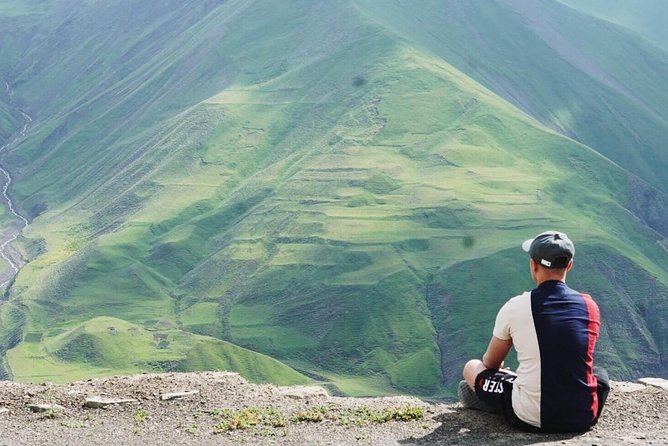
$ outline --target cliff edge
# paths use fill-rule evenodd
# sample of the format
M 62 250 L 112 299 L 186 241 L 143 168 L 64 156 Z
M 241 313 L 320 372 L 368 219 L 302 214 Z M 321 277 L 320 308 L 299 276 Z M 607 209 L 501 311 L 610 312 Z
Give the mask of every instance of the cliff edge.
M 83 381 L 65 385 L 0 382 L 0 445 L 191 445 L 456 445 L 569 445 L 668 444 L 668 391 L 655 382 L 650 384 L 613 382 L 607 405 L 597 426 L 585 434 L 541 435 L 518 432 L 505 426 L 500 417 L 462 408 L 460 404 L 428 403 L 412 397 L 360 398 L 331 397 L 320 387 L 281 387 L 248 383 L 237 374 L 220 372 L 149 374 Z

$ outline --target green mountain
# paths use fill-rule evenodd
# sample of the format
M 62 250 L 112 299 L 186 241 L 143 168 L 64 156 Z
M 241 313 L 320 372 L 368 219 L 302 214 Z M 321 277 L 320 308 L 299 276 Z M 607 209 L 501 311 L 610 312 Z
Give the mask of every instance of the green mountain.
M 208 338 L 165 326 L 158 330 L 145 328 L 117 319 L 106 317 L 97 317 L 61 334 L 42 342 L 40 333 L 28 333 L 22 345 L 8 353 L 13 373 L 29 380 L 72 380 L 122 373 L 136 373 L 148 370 L 197 371 L 217 369 L 234 370 L 255 381 L 270 381 L 282 384 L 293 384 L 309 382 L 306 378 L 278 361 L 233 345 L 224 341 L 213 341 Z
M 561 2 L 574 8 L 608 21 L 625 27 L 641 35 L 664 49 L 668 49 L 668 30 L 665 25 L 668 20 L 668 11 L 665 4 L 662 0 L 560 0 Z
M 578 251 L 570 281 L 600 301 L 604 322 L 598 357 L 615 378 L 668 374 L 668 242 L 668 156 L 665 150 L 668 55 L 640 38 L 553 1 L 490 0 L 466 2 L 352 0 L 339 2 L 186 1 L 176 2 L 38 0 L 0 4 L 0 72 L 8 84 L 2 134 L 15 135 L 23 119 L 19 108 L 33 119 L 27 131 L 0 154 L 0 164 L 13 175 L 10 193 L 16 208 L 31 221 L 16 246 L 28 263 L 7 287 L 0 314 L 5 375 L 18 380 L 60 380 L 127 371 L 232 368 L 253 379 L 298 382 L 306 376 L 326 383 L 334 391 L 356 395 L 407 392 L 423 395 L 447 395 L 459 379 L 463 361 L 484 351 L 497 309 L 509 297 L 532 287 L 519 242 L 545 229 L 559 228 L 575 239 Z M 4 211 L 2 228 L 11 226 L 11 215 Z
M 424 4 L 428 12 L 418 16 L 409 2 L 367 2 L 370 13 L 406 38 L 442 57 L 462 71 L 549 127 L 596 150 L 617 164 L 641 177 L 665 193 L 668 189 L 665 173 L 668 164 L 668 154 L 664 148 L 664 139 L 668 126 L 664 112 L 668 94 L 657 78 L 668 75 L 668 66 L 664 52 L 616 27 L 580 14 L 554 0 L 510 0 L 459 2 L 439 2 L 435 0 Z

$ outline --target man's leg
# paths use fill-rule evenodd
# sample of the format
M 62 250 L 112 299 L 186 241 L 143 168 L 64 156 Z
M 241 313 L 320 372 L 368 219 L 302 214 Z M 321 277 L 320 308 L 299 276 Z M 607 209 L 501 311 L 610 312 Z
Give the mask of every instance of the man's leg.
M 475 383 L 476 376 L 485 369 L 482 361 L 474 359 L 467 362 L 464 367 L 463 372 L 464 380 L 459 383 L 458 392 L 458 396 L 459 400 L 465 408 L 474 409 L 490 412 L 496 412 L 490 405 L 483 401 L 476 395 L 474 382 Z
M 458 398 L 463 407 L 467 409 L 473 409 L 493 413 L 497 412 L 494 408 L 479 398 L 475 391 L 471 389 L 468 385 L 465 380 L 461 380 L 459 384 L 458 389 Z
M 465 364 L 463 371 L 463 375 L 464 379 L 468 385 L 472 390 L 475 390 L 475 379 L 480 373 L 486 369 L 484 365 L 481 360 L 476 359 L 472 359 Z
M 512 398 L 513 384 L 517 376 L 515 373 L 505 369 L 498 370 L 492 369 L 485 369 L 475 380 L 475 392 L 480 401 L 491 406 L 493 412 L 501 414 L 509 425 L 515 428 L 528 432 L 538 432 L 540 429 L 525 422 L 518 418 L 514 411 L 512 403 Z
M 458 390 L 458 396 L 464 407 L 481 410 L 494 413 L 505 413 L 509 410 L 504 406 L 510 407 L 509 411 L 512 412 L 511 403 L 512 383 L 516 377 L 515 373 L 508 370 L 487 369 L 480 360 L 474 359 L 466 363 L 463 370 L 464 381 L 461 381 Z

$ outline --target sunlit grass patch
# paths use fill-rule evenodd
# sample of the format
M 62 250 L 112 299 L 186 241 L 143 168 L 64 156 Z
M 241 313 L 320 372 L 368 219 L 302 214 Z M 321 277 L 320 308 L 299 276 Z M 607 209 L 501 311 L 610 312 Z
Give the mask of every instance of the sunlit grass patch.
M 219 321 L 218 312 L 221 304 L 214 302 L 201 302 L 193 305 L 180 312 L 178 318 L 186 326 L 192 325 L 213 324 Z
M 391 422 L 407 422 L 423 420 L 425 411 L 422 407 L 407 405 L 402 406 L 379 408 L 374 408 L 366 406 L 359 406 L 352 408 L 340 408 L 330 405 L 320 405 L 310 409 L 299 410 L 292 412 L 287 412 L 271 407 L 265 408 L 251 407 L 234 410 L 230 409 L 213 409 L 210 414 L 221 421 L 212 428 L 215 434 L 226 432 L 251 429 L 257 426 L 263 426 L 275 428 L 280 428 L 299 423 L 320 423 L 326 421 L 330 421 L 346 427 L 353 425 L 381 424 Z

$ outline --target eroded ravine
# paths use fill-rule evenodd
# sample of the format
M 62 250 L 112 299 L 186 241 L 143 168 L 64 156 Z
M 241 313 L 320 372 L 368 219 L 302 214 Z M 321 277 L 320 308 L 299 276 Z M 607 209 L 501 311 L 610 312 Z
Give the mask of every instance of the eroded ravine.
M 16 240 L 23 230 L 29 224 L 27 218 L 22 215 L 17 211 L 11 198 L 8 192 L 13 179 L 9 171 L 0 164 L 0 172 L 3 178 L 2 194 L 1 201 L 6 205 L 10 212 L 18 221 L 18 225 L 15 229 L 11 229 L 11 224 L 9 234 L 4 234 L 0 240 L 0 258 L 10 266 L 10 272 L 8 277 L 0 277 L 0 288 L 4 288 L 15 276 L 19 272 L 21 265 L 21 260 L 13 258 L 9 251 L 9 245 Z M 9 99 L 8 103 L 20 113 L 24 121 L 22 127 L 14 137 L 9 139 L 0 149 L 0 161 L 4 152 L 15 142 L 19 139 L 25 137 L 29 126 L 32 121 L 31 117 L 21 109 L 18 106 L 12 99 L 11 92 L 8 82 L 4 81 L 6 95 Z

